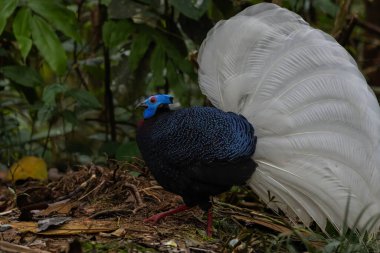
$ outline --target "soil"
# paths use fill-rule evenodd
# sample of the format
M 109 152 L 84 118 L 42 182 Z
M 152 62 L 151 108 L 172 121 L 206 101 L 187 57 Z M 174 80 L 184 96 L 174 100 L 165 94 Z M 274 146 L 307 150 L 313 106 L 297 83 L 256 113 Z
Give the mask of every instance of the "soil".
M 112 162 L 107 166 L 90 165 L 77 167 L 63 175 L 55 175 L 56 180 L 47 182 L 29 180 L 15 184 L 2 182 L 0 188 L 0 252 L 229 252 L 233 250 L 239 253 L 239 248 L 245 252 L 259 252 L 266 242 L 262 237 L 272 238 L 281 233 L 291 233 L 284 219 L 269 212 L 265 213 L 263 204 L 258 201 L 247 202 L 240 199 L 239 195 L 247 197 L 246 189 L 238 189 L 214 199 L 213 209 L 214 215 L 214 229 L 212 238 L 206 236 L 205 232 L 207 216 L 203 211 L 196 207 L 184 212 L 167 217 L 155 224 L 144 221 L 148 216 L 174 208 L 183 203 L 181 198 L 162 189 L 138 160 L 131 163 Z M 237 203 L 237 198 L 241 206 L 236 206 L 228 203 Z M 246 245 L 247 240 L 251 245 Z

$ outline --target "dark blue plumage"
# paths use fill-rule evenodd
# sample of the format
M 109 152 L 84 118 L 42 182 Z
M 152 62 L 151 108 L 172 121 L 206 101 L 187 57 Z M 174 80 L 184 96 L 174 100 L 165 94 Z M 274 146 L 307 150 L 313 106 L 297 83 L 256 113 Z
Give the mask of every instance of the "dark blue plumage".
M 227 113 L 213 107 L 195 107 L 171 111 L 166 105 L 161 105 L 157 110 L 154 116 L 144 120 L 143 124 L 137 128 L 137 142 L 145 162 L 158 182 L 167 190 L 182 196 L 187 206 L 199 205 L 203 209 L 210 208 L 209 197 L 226 191 L 233 185 L 242 185 L 251 176 L 257 166 L 251 158 L 255 150 L 256 139 L 252 125 L 243 117 L 231 112 Z

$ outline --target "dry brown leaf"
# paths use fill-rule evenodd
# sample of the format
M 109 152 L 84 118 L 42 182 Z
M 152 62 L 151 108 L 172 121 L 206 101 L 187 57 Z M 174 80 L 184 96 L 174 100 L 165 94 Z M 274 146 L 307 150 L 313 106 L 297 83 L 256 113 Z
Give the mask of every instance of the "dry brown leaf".
M 41 216 L 48 216 L 53 213 L 57 214 L 61 214 L 65 215 L 69 214 L 71 210 L 79 205 L 79 203 L 78 202 L 68 201 L 62 201 L 51 204 L 49 204 L 49 207 L 44 210 L 43 210 L 36 215 Z
M 125 229 L 124 228 L 120 228 L 111 233 L 111 235 L 115 236 L 116 237 L 124 237 L 126 233 Z
M 292 231 L 288 228 L 284 226 L 277 224 L 273 223 L 273 221 L 268 221 L 262 218 L 254 218 L 245 216 L 237 215 L 233 215 L 234 218 L 241 221 L 249 223 L 253 223 L 258 224 L 273 230 L 280 233 L 291 233 Z
M 11 243 L 3 241 L 0 241 L 0 252 L 17 253 L 49 253 L 51 252 L 37 249 L 33 249 L 29 247 L 24 246 Z

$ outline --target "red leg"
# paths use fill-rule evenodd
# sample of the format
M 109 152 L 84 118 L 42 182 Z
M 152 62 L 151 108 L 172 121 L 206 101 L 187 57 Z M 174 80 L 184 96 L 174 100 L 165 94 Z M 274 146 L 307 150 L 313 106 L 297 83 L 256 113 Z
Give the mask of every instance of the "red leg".
M 212 237 L 212 229 L 213 219 L 213 215 L 212 208 L 209 208 L 208 213 L 207 228 L 207 236 Z
M 146 219 L 144 219 L 144 222 L 149 222 L 156 223 L 161 219 L 167 216 L 184 211 L 189 209 L 191 208 L 186 205 L 181 205 L 176 208 L 165 212 L 159 213 L 150 217 Z

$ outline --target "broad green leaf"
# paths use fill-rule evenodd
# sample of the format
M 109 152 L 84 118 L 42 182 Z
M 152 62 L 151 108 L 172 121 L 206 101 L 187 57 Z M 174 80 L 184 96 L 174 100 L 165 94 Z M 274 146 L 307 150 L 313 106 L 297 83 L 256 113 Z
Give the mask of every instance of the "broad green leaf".
M 101 105 L 95 96 L 89 92 L 84 90 L 68 90 L 65 94 L 65 96 L 71 97 L 75 99 L 82 107 L 93 108 L 97 109 L 102 107 L 101 106 Z
M 139 33 L 137 33 L 132 43 L 131 50 L 129 58 L 129 68 L 131 72 L 135 71 L 146 52 L 152 39 L 149 33 L 148 32 L 149 30 L 144 32 L 142 28 Z
M 28 37 L 31 35 L 30 30 L 30 22 L 31 14 L 30 10 L 24 7 L 17 12 L 17 14 L 13 22 L 13 31 L 16 36 L 21 36 Z
M 18 12 L 13 22 L 13 31 L 17 40 L 21 54 L 24 59 L 26 58 L 32 46 L 32 41 L 30 38 L 31 33 L 30 32 L 30 26 L 31 14 L 30 10 L 26 8 L 21 8 Z
M 159 45 L 157 46 L 156 46 L 152 54 L 150 62 L 150 66 L 152 73 L 151 85 L 155 86 L 159 86 L 164 84 L 164 75 L 163 71 L 165 67 L 165 52 L 163 48 Z
M 64 110 L 62 113 L 63 119 L 67 122 L 71 123 L 73 125 L 77 125 L 79 122 L 76 116 L 75 112 L 68 110 Z
M 112 19 L 128 19 L 140 14 L 144 13 L 145 11 L 149 6 L 139 3 L 138 2 L 140 1 L 120 0 L 111 0 L 108 6 L 108 10 L 109 18 Z
M 42 84 L 44 82 L 37 71 L 29 67 L 25 66 L 6 66 L 1 68 L 0 67 L 0 72 L 6 77 L 14 82 L 23 86 L 30 87 L 34 87 Z
M 323 12 L 333 17 L 335 17 L 338 10 L 339 10 L 339 6 L 335 3 L 333 1 L 327 0 L 315 0 L 313 3 L 313 5 L 317 8 L 318 8 Z
M 169 0 L 169 3 L 173 6 L 180 12 L 189 18 L 197 20 L 204 15 L 208 8 L 210 1 L 211 0 Z
M 111 0 L 100 0 L 101 4 L 107 6 L 110 4 Z
M 12 15 L 17 6 L 19 1 L 17 0 L 0 0 L 0 34 L 2 33 L 6 24 L 6 21 L 8 17 Z
M 103 154 L 110 155 L 114 155 L 118 149 L 120 145 L 120 143 L 118 142 L 110 141 L 108 142 L 104 142 L 100 147 L 98 150 L 98 154 L 101 155 L 99 154 L 105 155 Z
M 59 94 L 61 94 L 67 91 L 68 88 L 65 86 L 61 84 L 57 84 L 57 83 L 45 87 L 43 91 L 42 97 L 42 101 L 47 105 L 55 105 L 56 103 L 56 96 Z
M 36 46 L 43 57 L 48 63 L 53 70 L 58 74 L 61 75 L 65 72 L 67 59 L 66 54 L 63 48 L 61 43 L 51 27 L 48 24 L 48 23 L 41 18 L 37 16 L 33 16 L 31 20 L 31 30 L 32 34 L 33 42 Z
M 56 112 L 56 105 L 46 104 L 45 104 L 38 110 L 37 117 L 40 122 L 44 122 L 48 121 L 53 117 Z
M 76 18 L 74 12 L 71 11 L 63 6 L 60 1 L 54 0 L 56 1 L 48 0 L 28 0 L 27 3 L 30 8 L 35 12 L 46 19 L 50 23 L 57 29 L 61 31 L 66 35 L 78 41 L 80 40 L 79 30 Z
M 139 156 L 140 154 L 139 150 L 135 141 L 130 141 L 126 143 L 119 146 L 116 152 L 116 159 L 119 160 L 132 160 L 134 156 L 135 157 Z
M 153 36 L 156 43 L 164 48 L 167 55 L 173 62 L 176 66 L 178 68 L 182 71 L 186 73 L 192 73 L 193 69 L 190 62 L 186 59 L 186 57 L 182 55 L 175 45 L 160 33 L 154 33 Z
M 21 55 L 23 58 L 25 60 L 29 53 L 32 47 L 32 40 L 30 38 L 21 36 L 16 36 L 16 37 Z
M 167 77 L 169 85 L 173 90 L 176 96 L 176 97 L 180 99 L 184 97 L 183 94 L 185 90 L 185 88 L 181 80 L 180 79 L 180 75 L 177 70 L 177 69 L 174 65 L 170 59 L 169 61 L 168 59 L 166 68 L 167 70 Z
M 167 76 L 169 83 L 169 84 L 171 87 L 175 87 L 178 86 L 179 82 L 178 75 L 179 77 L 179 75 L 176 70 L 175 66 L 173 65 L 172 61 L 168 61 L 167 64 Z
M 133 31 L 133 25 L 127 20 L 123 20 L 121 21 L 107 21 L 103 26 L 103 40 L 105 44 L 108 48 L 113 48 L 118 46 L 121 44 L 126 42 L 130 36 L 132 31 Z

